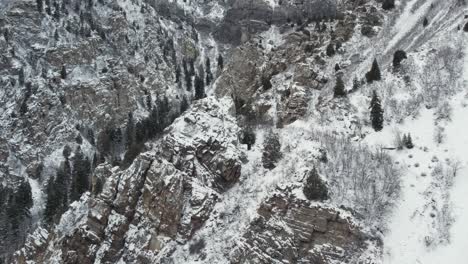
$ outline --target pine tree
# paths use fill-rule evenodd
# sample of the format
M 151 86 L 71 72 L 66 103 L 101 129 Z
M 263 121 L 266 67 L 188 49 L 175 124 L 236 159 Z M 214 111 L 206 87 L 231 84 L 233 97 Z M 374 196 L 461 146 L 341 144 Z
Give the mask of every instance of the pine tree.
M 211 67 L 210 59 L 207 56 L 205 64 L 206 81 L 206 85 L 210 85 L 211 82 L 213 78 L 212 76 Z
M 46 189 L 47 195 L 46 205 L 45 209 L 44 216 L 47 223 L 52 223 L 59 209 L 60 204 L 60 200 L 58 198 L 57 189 L 55 185 L 55 182 L 53 178 L 50 178 L 47 185 L 47 191 Z
M 463 30 L 464 32 L 468 32 L 468 22 L 467 22 L 464 27 Z
M 360 83 L 358 79 L 356 78 L 354 78 L 353 81 L 352 91 L 357 91 L 359 89 L 360 85 Z
M 186 96 L 183 96 L 183 97 L 180 104 L 180 112 L 182 113 L 186 111 L 189 107 L 189 104 L 187 100 Z
M 262 86 L 264 91 L 266 91 L 272 88 L 271 77 L 262 76 L 261 80 Z
M 217 62 L 218 60 L 218 65 L 219 69 L 220 69 L 222 70 L 224 66 L 224 63 L 223 58 L 221 54 L 219 54 L 218 57 Z
M 83 155 L 80 147 L 77 147 L 75 154 L 73 158 L 72 181 L 72 188 L 71 193 L 72 191 L 71 200 L 74 201 L 79 200 L 79 199 L 83 193 L 89 190 L 89 175 L 91 167 L 89 159 Z
M 67 71 L 65 66 L 63 65 L 61 69 L 61 70 L 60 74 L 62 79 L 66 79 L 67 77 Z
M 423 21 L 423 27 L 427 27 L 428 23 L 429 23 L 427 17 L 425 17 Z
M 306 182 L 303 188 L 303 192 L 307 199 L 312 200 L 326 200 L 328 197 L 328 191 L 326 185 L 321 178 L 318 173 L 315 167 L 309 172 L 309 173 L 307 177 Z
M 25 68 L 21 67 L 19 72 L 18 75 L 18 79 L 20 86 L 23 86 L 25 81 L 25 76 L 24 69 Z
M 372 83 L 374 81 L 380 81 L 381 79 L 381 74 L 377 60 L 378 59 L 374 59 L 371 69 L 366 75 L 366 78 L 368 83 Z
M 133 113 L 129 111 L 128 116 L 126 130 L 126 134 L 125 132 L 126 138 L 126 143 L 127 149 L 130 148 L 135 141 L 135 126 L 133 118 Z
M 50 0 L 45 0 L 46 8 L 45 7 L 46 12 L 49 16 L 52 15 L 51 9 L 51 5 Z
M 271 130 L 265 140 L 263 149 L 262 158 L 263 167 L 270 170 L 276 167 L 277 162 L 282 158 L 281 148 L 281 144 L 279 140 L 278 134 L 274 133 Z
M 404 145 L 405 148 L 406 146 L 406 142 L 408 141 L 407 136 L 406 134 L 403 134 L 403 137 L 401 141 L 401 146 L 399 146 L 399 149 L 402 149 Z
M 335 98 L 340 97 L 346 96 L 346 93 L 344 83 L 340 75 L 337 79 L 336 84 L 334 88 L 334 96 Z
M 331 43 L 327 45 L 326 51 L 326 55 L 330 57 L 334 56 L 335 54 L 335 52 L 334 45 Z
M 375 90 L 374 89 L 372 99 L 370 104 L 371 114 L 371 124 L 375 131 L 381 131 L 383 128 L 383 110 L 381 104 L 381 102 Z
M 411 149 L 414 147 L 411 136 L 408 132 L 408 135 L 406 137 L 406 141 L 404 141 L 406 148 Z
M 43 8 L 43 0 L 36 0 L 37 8 L 40 13 L 42 12 Z
M 382 8 L 385 10 L 389 10 L 393 8 L 395 8 L 395 0 L 384 0 L 382 4 Z
M 197 75 L 195 78 L 195 100 L 198 100 L 206 97 L 205 91 L 204 88 L 204 83 L 202 78 Z
M 57 1 L 54 1 L 54 13 L 53 15 L 55 20 L 58 21 L 59 21 L 60 17 L 60 7 Z
M 255 134 L 252 128 L 250 127 L 248 127 L 244 129 L 243 134 L 241 139 L 241 143 L 244 144 L 246 144 L 248 148 L 248 150 L 251 150 L 252 145 L 255 144 L 256 138 Z
M 406 52 L 405 52 L 402 50 L 398 50 L 394 53 L 393 60 L 393 66 L 396 70 L 397 69 L 400 67 L 401 63 L 402 60 L 407 59 L 407 57 Z
M 338 63 L 336 63 L 335 66 L 335 71 L 337 72 L 341 70 L 341 69 Z

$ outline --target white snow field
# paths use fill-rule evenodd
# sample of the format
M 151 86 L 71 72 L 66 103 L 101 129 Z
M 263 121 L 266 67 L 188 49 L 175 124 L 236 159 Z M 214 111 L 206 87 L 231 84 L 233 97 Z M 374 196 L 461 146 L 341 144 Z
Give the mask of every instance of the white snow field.
M 461 264 L 468 263 L 468 127 L 468 55 L 468 46 L 465 45 L 465 53 L 462 92 L 449 101 L 453 109 L 450 120 L 443 122 L 445 136 L 443 142 L 439 144 L 435 142 L 434 137 L 436 130 L 434 110 L 424 109 L 416 119 L 408 118 L 404 123 L 386 127 L 383 131 L 370 134 L 364 141 L 371 145 L 392 145 L 396 129 L 402 133 L 411 133 L 416 147 L 410 150 L 395 151 L 391 152 L 395 159 L 407 168 L 405 175 L 402 180 L 402 197 L 390 218 L 387 233 L 384 239 L 384 249 L 383 264 L 439 264 L 446 263 Z M 467 43 L 466 35 L 462 42 Z

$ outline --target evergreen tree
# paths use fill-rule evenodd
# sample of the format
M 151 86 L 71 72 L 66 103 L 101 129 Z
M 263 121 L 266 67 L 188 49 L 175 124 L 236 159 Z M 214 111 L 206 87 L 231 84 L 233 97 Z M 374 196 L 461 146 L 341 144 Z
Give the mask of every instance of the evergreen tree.
M 375 131 L 381 131 L 383 128 L 383 110 L 381 104 L 381 102 L 375 90 L 374 89 L 372 99 L 370 104 L 371 114 L 371 124 Z
M 423 21 L 423 27 L 427 27 L 428 24 L 428 20 L 426 16 Z
M 394 53 L 393 60 L 393 67 L 396 69 L 400 67 L 401 63 L 402 60 L 407 59 L 407 57 L 406 52 L 405 52 L 402 50 L 398 50 Z
M 175 70 L 175 83 L 179 83 L 180 82 L 180 78 L 181 72 L 180 68 L 177 64 L 177 66 Z
M 36 0 L 37 8 L 40 13 L 42 12 L 43 8 L 43 0 Z
M 335 66 L 335 70 L 336 72 L 340 71 L 341 68 L 340 67 L 338 63 L 336 63 Z
M 467 22 L 464 27 L 463 30 L 464 32 L 468 32 L 468 22 Z
M 385 10 L 389 10 L 395 8 L 395 0 L 384 0 L 382 4 L 382 8 Z
M 352 91 L 357 91 L 359 89 L 360 85 L 360 83 L 358 79 L 356 78 L 354 78 L 353 81 Z
M 344 83 L 340 75 L 337 79 L 336 84 L 334 88 L 334 97 L 341 97 L 346 96 L 346 93 Z
M 263 90 L 266 91 L 272 88 L 271 77 L 262 76 L 261 80 L 262 84 Z
M 218 57 L 217 62 L 218 60 L 218 65 L 219 69 L 220 69 L 222 70 L 224 66 L 224 63 L 223 58 L 221 54 L 219 54 Z
M 277 163 L 282 157 L 281 148 L 281 144 L 279 140 L 278 134 L 274 133 L 271 130 L 264 142 L 264 144 L 262 158 L 263 167 L 270 170 L 275 168 Z
M 381 79 L 381 74 L 378 63 L 376 59 L 374 59 L 371 69 L 366 75 L 366 78 L 368 83 L 372 83 L 374 81 L 380 81 Z
M 60 74 L 62 79 L 66 79 L 67 77 L 67 71 L 65 66 L 63 65 L 61 69 L 61 70 Z
M 404 145 L 405 148 L 406 146 L 406 142 L 408 141 L 407 136 L 406 134 L 403 134 L 403 137 L 401 141 L 402 145 L 401 148 L 399 145 L 399 149 L 402 149 Z
M 127 149 L 130 148 L 135 141 L 135 126 L 133 118 L 133 113 L 129 111 L 128 116 L 126 130 L 126 143 Z
M 45 7 L 46 12 L 49 16 L 52 15 L 51 6 L 50 0 L 45 0 L 46 8 Z
M 44 215 L 45 219 L 47 223 L 53 223 L 55 216 L 56 216 L 59 209 L 60 204 L 60 200 L 58 198 L 57 188 L 56 188 L 54 179 L 50 178 L 47 185 L 47 197 L 45 210 Z
M 24 69 L 25 68 L 21 67 L 18 73 L 18 81 L 21 87 L 22 85 L 23 87 L 25 80 L 25 76 Z
M 71 200 L 74 201 L 79 200 L 79 199 L 83 193 L 89 190 L 89 176 L 91 167 L 89 159 L 83 155 L 80 147 L 77 147 L 75 154 L 73 158 L 72 181 L 72 188 L 71 193 L 72 191 Z
M 211 70 L 211 66 L 210 59 L 208 57 L 206 58 L 205 67 L 206 81 L 206 85 L 210 85 L 211 82 L 213 78 L 212 75 Z
M 404 142 L 404 143 L 406 147 L 406 148 L 411 149 L 414 147 L 411 136 L 408 132 L 408 136 L 407 134 L 406 139 Z
M 328 191 L 326 185 L 321 178 L 318 173 L 315 167 L 309 172 L 309 173 L 307 177 L 306 182 L 303 188 L 303 192 L 307 199 L 312 200 L 326 200 L 328 197 Z
M 252 145 L 255 144 L 256 138 L 255 134 L 252 128 L 250 127 L 248 127 L 244 129 L 243 134 L 241 139 L 241 143 L 244 144 L 246 144 L 248 148 L 248 150 L 251 150 Z
M 195 100 L 198 100 L 206 97 L 206 95 L 205 93 L 203 79 L 197 75 L 195 78 Z
M 58 21 L 59 21 L 60 17 L 60 7 L 57 1 L 54 1 L 54 13 L 53 15 L 55 20 Z
M 329 43 L 326 49 L 326 55 L 330 57 L 334 56 L 335 55 L 335 51 L 334 46 L 331 42 L 330 45 Z
M 189 104 L 187 100 L 186 96 L 183 96 L 183 97 L 180 104 L 180 112 L 182 113 L 186 111 L 189 107 Z

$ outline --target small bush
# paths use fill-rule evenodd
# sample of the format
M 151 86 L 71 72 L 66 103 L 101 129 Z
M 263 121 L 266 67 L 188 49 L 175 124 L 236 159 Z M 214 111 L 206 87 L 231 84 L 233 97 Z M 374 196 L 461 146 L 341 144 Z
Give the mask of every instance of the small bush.
M 312 200 L 326 200 L 328 197 L 328 191 L 326 185 L 320 177 L 315 167 L 313 169 L 309 174 L 307 177 L 306 184 L 304 185 L 303 192 L 307 199 Z

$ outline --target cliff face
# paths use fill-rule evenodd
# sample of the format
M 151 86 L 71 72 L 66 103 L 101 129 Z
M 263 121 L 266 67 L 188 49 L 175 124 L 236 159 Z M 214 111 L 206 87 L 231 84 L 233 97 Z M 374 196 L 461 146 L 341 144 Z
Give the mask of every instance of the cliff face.
M 381 263 L 383 219 L 393 206 L 400 189 L 400 168 L 388 154 L 361 146 L 360 142 L 366 135 L 362 128 L 369 125 L 367 114 L 367 91 L 377 88 L 364 83 L 362 69 L 378 53 L 387 65 L 394 47 L 376 53 L 376 36 L 384 37 L 392 32 L 395 18 L 390 11 L 381 9 L 381 1 L 362 0 L 356 1 L 237 0 L 227 1 L 193 0 L 63 1 L 19 0 L 3 2 L 0 14 L 0 185 L 0 241 L 0 254 L 5 263 Z M 327 199 L 311 202 L 302 192 L 305 184 L 326 188 Z M 337 78 L 343 78 L 350 98 L 331 98 Z M 279 151 L 269 167 L 264 167 L 265 149 Z M 316 168 L 320 172 L 318 183 L 307 178 Z M 280 146 L 265 146 L 274 133 Z M 420 42 L 429 41 L 429 35 L 422 35 Z

